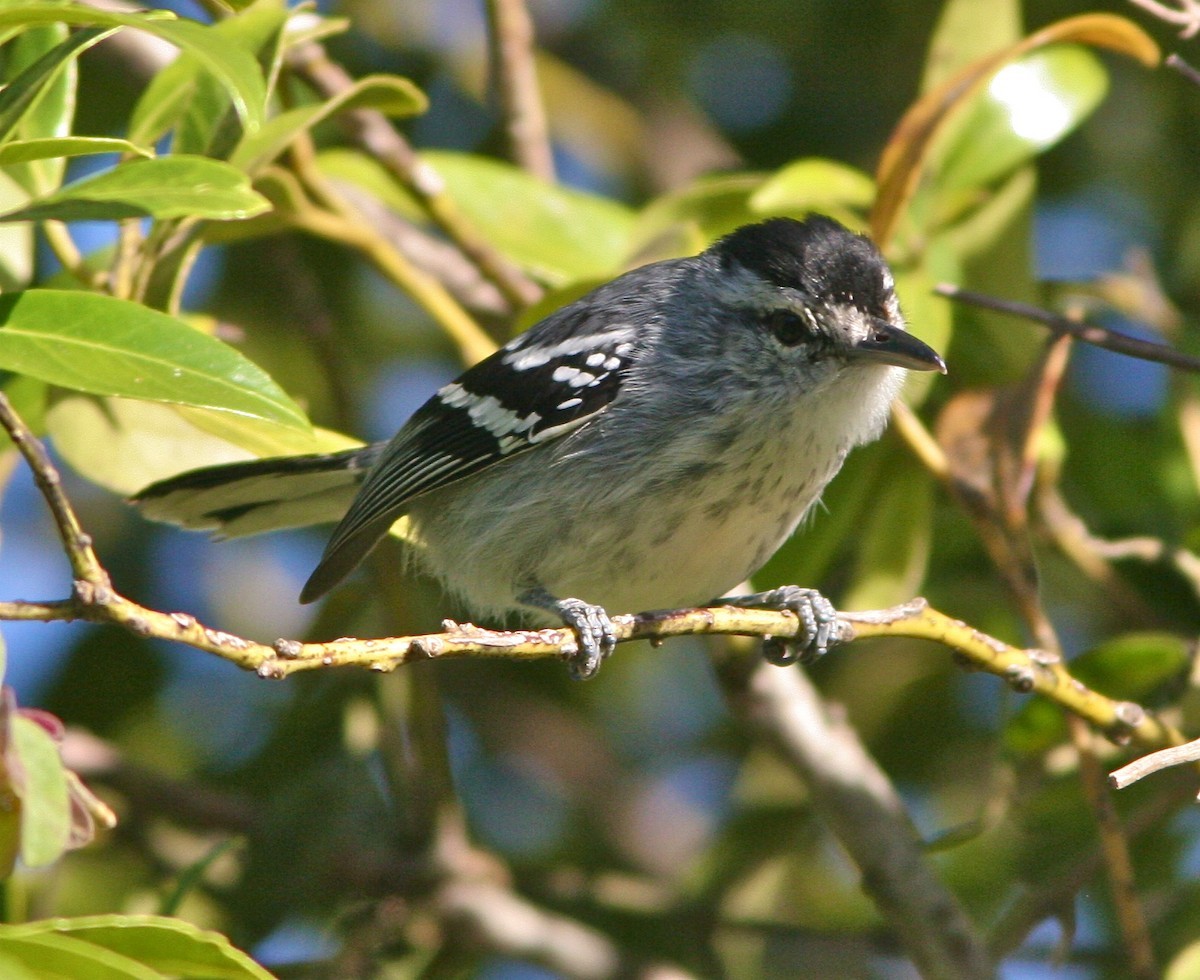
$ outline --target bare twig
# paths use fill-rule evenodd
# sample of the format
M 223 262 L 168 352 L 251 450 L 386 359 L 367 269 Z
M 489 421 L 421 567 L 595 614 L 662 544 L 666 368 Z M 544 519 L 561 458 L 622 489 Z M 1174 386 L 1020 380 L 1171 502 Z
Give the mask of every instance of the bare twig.
M 1180 36 L 1185 39 L 1193 37 L 1200 31 L 1200 3 L 1195 0 L 1176 0 L 1176 7 L 1153 0 L 1129 0 L 1129 2 L 1166 23 L 1180 28 Z
M 941 284 L 934 289 L 938 294 L 960 302 L 1031 320 L 1042 324 L 1059 334 L 1067 334 L 1080 341 L 1122 354 L 1186 370 L 1200 372 L 1200 359 L 1165 345 L 1140 339 L 1050 311 L 1030 304 L 994 297 L 968 290 L 964 290 L 952 284 Z
M 1133 761 L 1111 773 L 1109 777 L 1109 785 L 1116 789 L 1122 789 L 1149 775 L 1171 767 L 1200 762 L 1200 739 L 1180 745 L 1174 746 L 1154 752 Z
M 514 162 L 536 176 L 548 181 L 555 180 L 554 161 L 536 71 L 534 27 L 524 0 L 486 0 L 490 34 L 493 79 L 499 95 L 505 130 Z
M 1165 61 L 1165 64 L 1176 71 L 1193 84 L 1200 86 L 1200 72 L 1190 64 L 1176 54 L 1170 54 Z

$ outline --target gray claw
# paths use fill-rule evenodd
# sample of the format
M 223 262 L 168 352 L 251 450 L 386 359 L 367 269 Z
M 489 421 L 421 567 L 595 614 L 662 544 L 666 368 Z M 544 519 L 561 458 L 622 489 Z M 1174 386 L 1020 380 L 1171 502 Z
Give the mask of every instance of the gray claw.
M 576 632 L 578 639 L 577 651 L 568 658 L 568 665 L 573 679 L 584 680 L 593 677 L 598 671 L 603 661 L 614 651 L 617 640 L 615 629 L 606 611 L 600 606 L 590 604 L 577 599 L 570 598 L 557 602 L 557 608 L 566 625 Z
M 788 639 L 770 636 L 764 638 L 763 655 L 769 662 L 783 666 L 795 663 L 810 663 L 823 656 L 841 640 L 841 630 L 833 604 L 816 590 L 792 586 L 786 586 L 746 598 L 757 600 L 757 605 L 793 612 L 798 618 L 800 626 L 797 637 Z

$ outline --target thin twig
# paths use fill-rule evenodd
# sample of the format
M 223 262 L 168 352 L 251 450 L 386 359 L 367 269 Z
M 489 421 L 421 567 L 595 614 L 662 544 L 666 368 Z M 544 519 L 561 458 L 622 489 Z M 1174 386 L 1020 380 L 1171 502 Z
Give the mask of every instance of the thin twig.
M 534 27 L 524 0 L 487 0 L 493 79 L 500 99 L 505 131 L 513 160 L 530 173 L 550 183 L 555 179 L 555 167 L 536 70 Z
M 1176 54 L 1170 54 L 1165 61 L 1165 64 L 1180 74 L 1194 85 L 1200 86 L 1200 72 L 1190 64 Z
M 1200 761 L 1200 739 L 1180 745 L 1174 746 L 1154 752 L 1135 760 L 1109 774 L 1109 785 L 1116 789 L 1122 789 L 1147 776 L 1170 767 L 1179 766 Z
M 92 547 L 92 540 L 84 531 L 61 486 L 61 477 L 53 465 L 42 444 L 13 409 L 6 396 L 0 393 L 0 422 L 29 466 L 38 489 L 48 505 L 76 581 L 76 592 L 84 591 L 84 585 L 97 589 L 105 589 L 110 585 L 107 573 L 101 565 Z M 41 604 L 49 613 L 61 610 L 62 604 Z
M 1169 6 L 1156 0 L 1129 0 L 1129 2 L 1164 22 L 1180 28 L 1180 37 L 1186 39 L 1195 36 L 1200 30 L 1200 3 L 1195 0 L 1177 0 L 1178 8 Z
M 941 284 L 934 289 L 936 293 L 957 301 L 1038 322 L 1061 334 L 1067 334 L 1078 340 L 1095 346 L 1140 359 L 1161 363 L 1189 371 L 1200 372 L 1200 358 L 1179 351 L 1166 345 L 1144 340 L 1075 319 L 1029 304 L 990 296 L 961 288 L 951 284 Z

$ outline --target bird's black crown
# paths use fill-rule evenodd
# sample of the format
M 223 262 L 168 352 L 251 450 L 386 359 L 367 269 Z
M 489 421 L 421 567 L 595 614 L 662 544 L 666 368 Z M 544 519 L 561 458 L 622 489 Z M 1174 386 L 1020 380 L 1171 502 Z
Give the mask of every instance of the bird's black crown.
M 813 214 L 802 221 L 790 218 L 776 218 L 739 228 L 717 242 L 712 248 L 725 269 L 735 262 L 771 284 L 802 291 L 820 303 L 847 302 L 877 316 L 886 310 L 891 291 L 891 278 L 884 260 L 875 245 L 867 238 L 852 232 L 830 217 Z

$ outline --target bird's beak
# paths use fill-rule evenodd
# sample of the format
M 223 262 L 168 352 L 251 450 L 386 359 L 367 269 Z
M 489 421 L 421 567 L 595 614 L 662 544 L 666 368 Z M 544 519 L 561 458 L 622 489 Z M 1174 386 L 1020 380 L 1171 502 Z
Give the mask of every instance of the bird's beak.
M 870 334 L 849 348 L 846 353 L 850 359 L 859 359 L 897 366 L 911 370 L 947 372 L 945 363 L 940 355 L 925 343 L 906 331 L 878 318 L 872 318 Z

